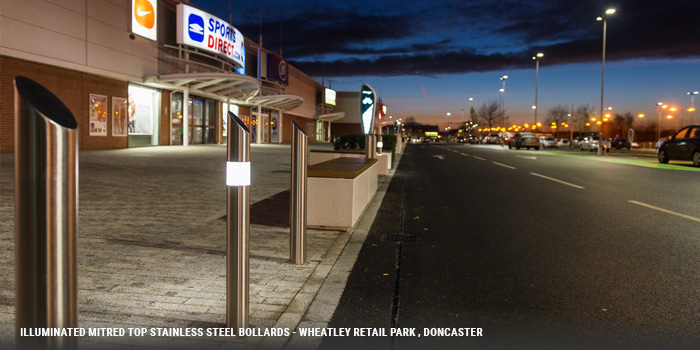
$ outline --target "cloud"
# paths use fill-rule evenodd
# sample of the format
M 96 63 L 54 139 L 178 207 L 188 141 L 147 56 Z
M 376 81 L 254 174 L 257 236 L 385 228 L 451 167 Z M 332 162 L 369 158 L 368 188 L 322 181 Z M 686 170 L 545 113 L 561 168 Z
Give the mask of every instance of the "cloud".
M 264 47 L 276 51 L 281 47 L 289 62 L 311 76 L 326 77 L 427 75 L 468 73 L 530 67 L 532 54 L 543 51 L 547 65 L 594 62 L 601 60 L 602 38 L 602 23 L 594 20 L 607 9 L 608 2 L 599 0 L 550 0 L 452 1 L 448 0 L 420 1 L 345 2 L 327 1 L 283 3 L 263 14 Z M 633 0 L 617 0 L 617 13 L 607 21 L 607 46 L 606 59 L 613 61 L 635 59 L 675 59 L 700 58 L 700 26 L 696 15 L 700 12 L 700 0 L 675 0 L 671 2 L 644 2 Z M 249 21 L 236 26 L 249 38 L 257 38 L 259 30 L 257 18 L 246 17 Z

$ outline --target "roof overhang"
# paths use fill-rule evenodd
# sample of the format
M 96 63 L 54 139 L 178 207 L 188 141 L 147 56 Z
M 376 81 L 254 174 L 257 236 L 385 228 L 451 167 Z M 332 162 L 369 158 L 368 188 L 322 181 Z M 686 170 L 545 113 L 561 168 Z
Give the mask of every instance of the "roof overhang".
M 319 120 L 332 122 L 335 121 L 342 119 L 345 117 L 345 112 L 335 112 L 337 113 L 326 114 L 318 116 Z
M 220 100 L 226 100 L 247 101 L 259 93 L 261 86 L 257 79 L 250 77 L 234 73 L 184 73 L 180 74 L 172 74 L 151 76 L 144 79 L 144 83 L 160 86 L 174 90 L 183 90 L 188 89 L 190 93 Z
M 265 108 L 276 109 L 284 111 L 289 111 L 294 109 L 300 106 L 304 102 L 303 97 L 296 95 L 269 95 L 265 96 L 257 96 L 250 99 L 248 103 L 261 106 Z

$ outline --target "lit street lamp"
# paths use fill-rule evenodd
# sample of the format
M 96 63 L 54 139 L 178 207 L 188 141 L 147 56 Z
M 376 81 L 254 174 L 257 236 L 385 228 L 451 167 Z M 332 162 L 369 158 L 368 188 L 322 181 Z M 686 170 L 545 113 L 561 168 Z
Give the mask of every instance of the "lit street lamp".
M 658 114 L 657 133 L 657 140 L 660 139 L 660 133 L 661 115 L 661 109 L 663 105 L 664 110 L 666 107 L 667 106 L 662 103 L 664 102 L 659 102 L 655 105 L 657 105 Z
M 503 81 L 503 88 L 499 90 L 501 93 L 501 125 L 504 126 L 505 122 L 505 113 L 504 109 L 505 105 L 505 89 L 506 81 L 509 77 L 506 75 L 504 75 L 499 79 Z
M 537 116 L 538 96 L 538 83 L 539 59 L 543 57 L 543 53 L 540 52 L 535 55 L 537 56 L 533 56 L 532 59 L 536 61 L 536 79 L 535 100 L 535 105 L 533 106 L 534 112 L 534 122 L 536 125 L 537 121 Z
M 688 110 L 690 113 L 691 111 L 691 118 L 690 123 L 691 125 L 694 124 L 695 107 L 694 106 L 694 96 L 698 94 L 699 92 L 697 91 L 693 91 L 695 92 L 687 92 L 687 95 L 691 96 L 691 106 Z
M 604 87 L 605 65 L 606 37 L 607 25 L 607 16 L 616 13 L 615 9 L 607 9 L 604 16 L 600 17 L 596 17 L 598 21 L 603 21 L 603 37 L 602 60 L 602 68 L 601 91 L 601 102 L 600 107 L 601 111 L 600 116 L 603 117 L 604 101 Z M 602 146 L 603 138 L 603 127 L 601 122 L 599 130 L 600 132 L 600 141 Z M 604 154 L 601 149 L 603 147 L 598 147 L 598 157 Z

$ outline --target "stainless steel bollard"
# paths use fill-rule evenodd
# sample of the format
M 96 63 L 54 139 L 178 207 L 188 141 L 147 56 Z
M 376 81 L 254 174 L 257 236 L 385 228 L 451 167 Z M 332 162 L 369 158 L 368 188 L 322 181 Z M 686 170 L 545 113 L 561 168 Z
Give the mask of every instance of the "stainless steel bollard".
M 382 154 L 383 146 L 383 139 L 381 134 L 379 134 L 375 137 L 377 137 L 376 148 L 376 152 L 379 156 L 380 155 Z
M 228 112 L 229 126 L 227 153 L 227 184 L 228 188 L 227 201 L 227 253 L 226 268 L 227 272 L 226 303 L 226 322 L 228 328 L 249 328 L 249 264 L 250 242 L 250 134 L 248 129 L 244 124 L 235 114 Z
M 38 83 L 23 77 L 16 77 L 14 81 L 15 93 L 15 321 L 17 348 L 68 349 L 77 347 L 77 337 L 33 337 L 21 336 L 23 328 L 76 328 L 78 323 L 77 294 L 77 140 L 77 123 L 72 113 L 57 97 Z
M 306 263 L 306 235 L 307 213 L 307 179 L 308 153 L 308 137 L 301 127 L 293 122 L 294 128 L 292 132 L 291 169 L 290 214 L 290 263 L 301 265 Z

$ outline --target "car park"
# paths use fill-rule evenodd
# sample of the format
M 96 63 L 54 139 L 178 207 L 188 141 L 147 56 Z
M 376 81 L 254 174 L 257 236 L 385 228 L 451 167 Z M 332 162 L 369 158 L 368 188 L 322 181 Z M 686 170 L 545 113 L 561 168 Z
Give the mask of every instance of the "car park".
M 552 136 L 541 136 L 540 135 L 539 140 L 541 147 L 546 148 L 558 148 L 558 141 Z
M 540 143 L 536 135 L 533 133 L 520 132 L 513 136 L 509 141 L 508 145 L 509 149 L 515 148 L 517 149 L 524 148 L 528 149 L 533 148 L 538 151 L 540 147 Z
M 657 156 L 660 163 L 665 164 L 672 160 L 688 160 L 692 161 L 694 166 L 700 167 L 700 125 L 690 125 L 682 129 L 659 145 Z
M 570 140 L 566 139 L 561 139 L 560 141 L 559 139 L 557 146 L 560 148 L 568 148 L 572 146 L 572 144 Z

